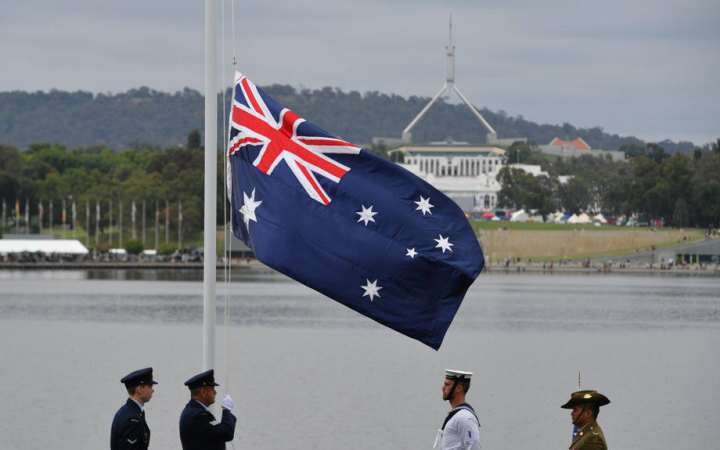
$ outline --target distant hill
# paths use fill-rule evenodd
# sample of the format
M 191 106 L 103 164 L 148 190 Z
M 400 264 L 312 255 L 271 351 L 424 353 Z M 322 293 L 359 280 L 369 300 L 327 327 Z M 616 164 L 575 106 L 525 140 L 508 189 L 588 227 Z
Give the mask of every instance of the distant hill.
M 143 87 L 116 94 L 94 94 L 82 91 L 73 92 L 57 91 L 28 93 L 17 91 L 0 93 L 0 143 L 26 149 L 32 143 L 52 142 L 71 147 L 106 146 L 117 149 L 146 145 L 165 147 L 185 144 L 188 133 L 203 126 L 203 95 L 189 88 L 173 93 L 166 93 Z M 278 101 L 331 132 L 359 144 L 368 145 L 374 136 L 399 137 L 402 130 L 430 99 L 414 96 L 407 98 L 375 92 L 347 92 L 331 87 L 314 90 L 298 90 L 288 85 L 272 85 L 265 88 Z M 581 137 L 594 148 L 615 150 L 621 147 L 643 145 L 640 139 L 606 133 L 601 127 L 579 128 L 567 123 L 560 125 L 537 124 L 518 116 L 482 109 L 482 113 L 497 131 L 500 138 L 523 136 L 538 144 L 545 144 L 557 136 L 565 139 Z M 474 143 L 485 142 L 485 132 L 464 106 L 440 103 L 412 130 L 415 143 L 443 140 L 447 138 Z M 691 142 L 659 142 L 668 152 L 689 151 L 695 147 Z M 220 118 L 224 114 L 219 101 Z

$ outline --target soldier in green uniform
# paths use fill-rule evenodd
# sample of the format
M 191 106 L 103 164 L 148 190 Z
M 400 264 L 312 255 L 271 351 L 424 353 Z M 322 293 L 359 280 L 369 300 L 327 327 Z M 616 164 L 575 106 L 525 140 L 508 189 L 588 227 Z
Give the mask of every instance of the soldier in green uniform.
M 572 410 L 571 414 L 572 422 L 575 427 L 572 442 L 569 449 L 574 450 L 607 450 L 607 446 L 603 432 L 597 421 L 600 407 L 609 404 L 610 400 L 605 396 L 594 390 L 581 390 L 571 394 L 570 400 L 560 407 Z

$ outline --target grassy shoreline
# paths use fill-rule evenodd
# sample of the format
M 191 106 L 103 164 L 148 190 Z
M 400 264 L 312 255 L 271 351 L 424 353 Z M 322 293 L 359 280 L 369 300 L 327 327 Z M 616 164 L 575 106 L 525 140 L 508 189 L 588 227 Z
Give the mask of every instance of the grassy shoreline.
M 492 264 L 508 259 L 543 261 L 575 259 L 589 259 L 601 257 L 619 257 L 637 252 L 670 247 L 679 244 L 704 239 L 704 230 L 694 229 L 654 228 L 581 225 L 548 224 L 540 223 L 485 222 L 473 221 L 472 225 L 482 244 L 486 257 Z

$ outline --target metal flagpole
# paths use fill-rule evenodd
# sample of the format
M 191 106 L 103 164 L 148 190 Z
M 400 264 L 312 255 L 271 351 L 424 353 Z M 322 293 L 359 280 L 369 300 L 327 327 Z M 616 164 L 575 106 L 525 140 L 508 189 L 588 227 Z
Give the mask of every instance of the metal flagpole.
M 142 242 L 144 248 L 146 245 L 146 201 L 147 200 L 143 199 L 142 206 Z
M 159 219 L 160 215 L 159 210 L 159 204 L 157 200 L 155 202 L 155 248 L 159 255 Z
M 216 226 L 217 146 L 217 104 L 216 71 L 216 46 L 217 36 L 216 32 L 217 10 L 216 0 L 205 0 L 205 47 L 204 70 L 205 82 L 204 97 L 204 126 L 205 130 L 204 143 L 205 147 L 204 170 L 204 254 L 203 299 L 203 369 L 214 369 L 216 307 Z
M 131 218 L 132 228 L 131 235 L 133 240 L 137 240 L 136 227 L 136 211 L 137 213 L 135 200 L 133 200 L 131 206 Z
M 178 248 L 181 249 L 183 245 L 182 244 L 182 223 L 183 219 L 182 212 L 182 203 L 180 199 L 178 202 Z
M 30 234 L 30 206 L 29 199 L 26 198 L 25 205 L 25 226 L 26 234 Z
M 170 209 L 169 202 L 166 198 L 165 203 L 165 244 L 169 244 L 170 219 Z
M 112 227 L 113 225 L 113 204 L 112 197 L 109 201 L 108 214 L 109 212 L 108 219 L 107 233 L 109 245 L 110 248 L 113 248 Z
M 90 199 L 86 200 L 86 225 L 85 229 L 86 235 L 86 246 L 90 247 L 90 238 L 91 234 L 90 229 L 90 204 L 89 200 Z
M 72 228 L 73 232 L 72 234 L 73 238 L 76 238 L 77 228 L 77 211 L 76 202 L 77 201 L 73 200 L 72 207 Z
M 96 199 L 96 214 L 95 235 L 95 243 L 97 248 L 97 245 L 100 241 L 100 230 L 101 214 L 101 210 L 100 201 Z
M 118 221 L 119 234 L 118 243 L 118 248 L 123 248 L 123 207 L 122 200 L 119 200 L 119 204 Z
M 42 234 L 43 230 L 43 222 L 44 210 L 43 206 L 42 201 L 38 201 L 38 229 L 39 234 Z M 4 209 L 3 211 L 3 219 L 4 217 Z M 3 206 L 4 208 L 4 204 L 3 202 Z

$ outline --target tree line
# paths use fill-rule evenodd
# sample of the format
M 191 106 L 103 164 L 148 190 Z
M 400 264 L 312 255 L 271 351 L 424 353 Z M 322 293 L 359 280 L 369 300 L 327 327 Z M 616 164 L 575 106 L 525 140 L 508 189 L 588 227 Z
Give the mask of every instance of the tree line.
M 92 234 L 91 246 L 107 246 L 108 242 L 129 241 L 134 234 L 130 229 L 131 204 L 135 201 L 137 226 L 144 220 L 148 228 L 148 241 L 153 242 L 154 227 L 158 220 L 163 243 L 167 235 L 175 246 L 181 233 L 186 243 L 201 241 L 203 221 L 203 153 L 200 133 L 196 130 L 187 135 L 185 145 L 163 148 L 145 147 L 116 151 L 101 146 L 72 149 L 56 144 L 32 144 L 25 152 L 10 146 L 0 146 L 0 199 L 6 206 L 6 221 L 0 224 L 0 233 L 14 231 L 20 222 L 31 232 L 38 232 L 53 223 L 57 226 L 63 222 L 61 204 L 65 204 L 65 222 L 67 226 Z M 672 226 L 717 227 L 720 223 L 720 140 L 712 145 L 697 149 L 691 154 L 670 154 L 658 145 L 648 145 L 625 161 L 587 156 L 569 159 L 554 158 L 532 150 L 527 144 L 515 144 L 508 150 L 508 161 L 541 165 L 548 175 L 535 177 L 517 169 L 503 168 L 498 176 L 502 186 L 498 199 L 502 207 L 535 210 L 544 215 L 560 209 L 573 213 L 590 209 L 612 216 L 638 214 L 649 220 L 660 220 Z M 224 222 L 223 177 L 223 161 L 221 156 L 218 160 L 218 198 L 216 223 L 220 225 Z M 558 182 L 561 175 L 572 175 L 567 183 Z M 179 226 L 180 205 L 182 205 L 182 231 Z M 72 203 L 77 205 L 74 218 L 70 210 Z M 99 222 L 96 208 L 102 209 Z M 41 206 L 44 220 L 39 221 Z M 120 222 L 124 224 L 121 237 Z
M 148 146 L 164 148 L 183 145 L 188 132 L 203 127 L 203 94 L 191 89 L 167 93 L 143 87 L 115 94 L 59 91 L 39 92 L 0 92 L 0 143 L 24 149 L 37 142 L 58 143 L 69 148 L 103 146 L 118 150 Z M 264 88 L 278 101 L 329 132 L 367 147 L 375 136 L 399 138 L 403 129 L 429 101 L 429 97 L 415 96 L 405 97 L 375 92 L 344 91 L 336 88 L 298 89 L 291 86 L 274 84 Z M 555 137 L 566 139 L 581 137 L 594 148 L 616 150 L 624 146 L 644 146 L 640 139 L 608 133 L 600 127 L 580 128 L 568 123 L 559 125 L 539 124 L 505 112 L 479 108 L 501 137 L 525 137 L 537 144 L 547 144 Z M 484 143 L 486 131 L 468 111 L 465 105 L 440 102 L 418 123 L 413 132 L 413 141 L 419 143 L 451 139 L 473 143 Z M 689 142 L 664 141 L 660 143 L 668 153 L 690 151 L 695 147 Z M 229 89 L 224 96 L 218 95 L 218 117 L 224 117 L 230 97 Z M 219 132 L 226 128 L 219 123 Z
M 618 161 L 586 155 L 569 159 L 552 158 L 533 151 L 527 145 L 515 144 L 509 149 L 508 158 L 510 162 L 520 162 L 540 165 L 548 175 L 535 177 L 520 170 L 506 167 L 500 171 L 499 180 L 502 186 L 498 201 L 502 207 L 537 210 L 542 216 L 561 209 L 573 213 L 590 210 L 612 216 L 629 216 L 636 213 L 646 222 L 661 221 L 665 224 L 680 227 L 720 227 L 720 138 L 716 142 L 694 150 L 691 154 L 669 154 L 660 146 L 655 144 L 627 149 L 628 160 Z M 559 182 L 562 175 L 572 176 L 564 183 Z
M 139 230 L 131 230 L 131 209 L 134 201 L 137 228 L 144 221 L 148 229 L 147 241 L 152 245 L 155 223 L 160 220 L 161 242 L 165 242 L 165 233 L 176 247 L 181 235 L 186 243 L 202 239 L 204 176 L 204 153 L 200 144 L 200 132 L 194 131 L 188 136 L 186 145 L 161 149 L 145 147 L 122 151 L 114 151 L 106 147 L 97 147 L 70 149 L 58 144 L 33 144 L 25 152 L 9 146 L 0 146 L 0 199 L 5 205 L 6 222 L 0 225 L 0 231 L 39 232 L 53 223 L 56 227 L 65 222 L 68 229 L 77 228 L 89 234 L 89 244 L 107 247 L 109 242 L 127 242 L 139 234 Z M 224 167 L 220 156 L 218 163 L 218 225 L 223 223 L 222 173 Z M 73 222 L 71 208 L 74 203 L 76 216 Z M 177 230 L 181 222 L 183 230 Z M 100 221 L 97 213 L 100 208 Z

